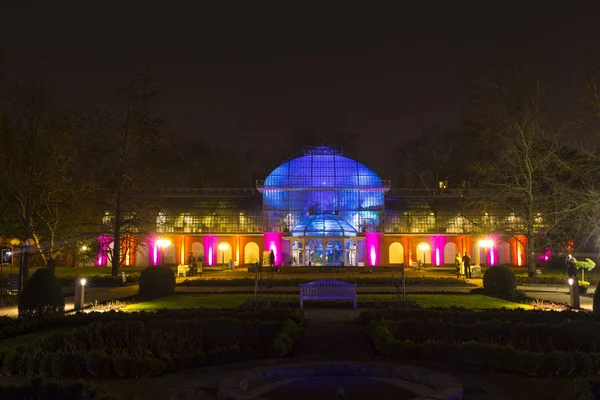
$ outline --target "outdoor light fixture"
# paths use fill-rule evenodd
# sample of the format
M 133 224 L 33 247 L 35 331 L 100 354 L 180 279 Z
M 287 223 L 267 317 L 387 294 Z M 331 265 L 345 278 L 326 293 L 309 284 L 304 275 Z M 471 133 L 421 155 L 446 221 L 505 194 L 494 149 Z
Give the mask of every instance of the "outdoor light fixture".
M 571 287 L 573 285 L 574 281 L 574 279 L 572 278 L 568 278 L 568 283 Z
M 430 250 L 430 245 L 426 243 L 422 243 L 418 245 L 418 249 L 423 251 L 423 264 L 425 264 L 426 258 L 426 252 Z
M 493 247 L 494 243 L 493 240 L 487 239 L 483 240 L 480 240 L 478 243 L 480 247 L 489 248 Z
M 85 286 L 87 282 L 88 281 L 84 278 L 80 280 L 80 284 L 83 286 Z
M 225 252 L 228 248 L 228 244 L 224 242 L 218 245 L 219 250 L 221 250 L 222 254 L 222 261 L 223 265 L 225 265 L 224 256 L 225 256 Z
M 164 264 L 164 250 L 172 244 L 170 240 L 168 239 L 157 239 L 155 243 L 157 247 L 161 248 L 161 264 L 165 265 Z
M 88 247 L 84 245 L 81 247 L 81 251 L 85 251 L 84 252 L 88 250 Z

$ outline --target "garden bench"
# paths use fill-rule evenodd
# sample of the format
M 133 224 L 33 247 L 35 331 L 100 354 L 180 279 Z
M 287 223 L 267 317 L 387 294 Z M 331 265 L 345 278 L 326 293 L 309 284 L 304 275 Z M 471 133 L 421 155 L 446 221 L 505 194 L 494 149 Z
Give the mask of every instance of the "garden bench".
M 357 308 L 356 293 L 357 295 L 356 284 L 352 284 L 336 280 L 320 280 L 299 285 L 300 291 L 300 308 L 303 309 L 303 300 L 353 300 L 353 304 L 355 309 Z
M 190 269 L 189 265 L 185 265 L 179 264 L 181 265 L 178 265 L 177 273 L 177 277 L 181 276 L 186 277 L 190 270 Z

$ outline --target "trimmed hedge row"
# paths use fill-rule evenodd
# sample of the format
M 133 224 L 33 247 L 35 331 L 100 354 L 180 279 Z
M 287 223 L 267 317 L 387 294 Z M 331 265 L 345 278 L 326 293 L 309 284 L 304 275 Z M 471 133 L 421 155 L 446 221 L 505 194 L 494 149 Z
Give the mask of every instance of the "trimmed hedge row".
M 287 319 L 291 319 L 300 325 L 304 319 L 303 314 L 300 310 L 284 309 L 264 309 L 260 310 L 248 309 L 188 309 L 184 310 L 159 310 L 155 312 L 145 312 L 131 313 L 115 311 L 100 313 L 82 313 L 74 315 L 51 318 L 28 320 L 20 320 L 8 317 L 0 317 L 0 340 L 44 329 L 63 328 L 71 328 L 88 325 L 94 322 L 127 321 L 151 321 L 162 318 L 172 319 L 209 318 L 215 318 L 226 317 L 249 321 L 256 320 L 283 321 Z
M 499 309 L 495 310 L 476 311 L 459 308 L 437 309 L 432 308 L 422 309 L 393 309 L 390 308 L 386 309 L 371 309 L 360 312 L 360 318 L 361 322 L 366 324 L 370 321 L 377 321 L 383 319 L 387 319 L 397 321 L 410 319 L 415 320 L 428 320 L 432 319 L 447 322 L 452 322 L 468 324 L 479 322 L 492 321 L 496 320 L 501 321 L 509 321 L 513 323 L 541 323 L 556 324 L 561 323 L 567 320 L 582 321 L 593 321 L 600 322 L 600 316 L 589 313 L 585 313 L 570 311 L 553 311 L 531 310 L 529 311 L 520 309 L 510 310 Z
M 161 319 L 144 322 L 138 321 L 95 323 L 87 327 L 78 328 L 69 333 L 52 335 L 28 346 L 18 346 L 0 353 L 1 373 L 7 375 L 38 375 L 57 378 L 87 376 L 149 377 L 177 369 L 244 360 L 248 358 L 282 356 L 290 352 L 301 332 L 299 325 L 291 319 L 281 322 L 244 321 L 227 318 L 197 320 L 177 320 Z
M 201 279 L 187 280 L 177 285 L 190 286 L 254 286 L 255 280 L 251 277 L 223 279 L 218 278 L 214 279 Z M 423 276 L 421 277 L 406 277 L 405 281 L 406 285 L 458 285 L 467 283 L 464 278 L 448 277 L 431 277 Z M 368 277 L 346 276 L 340 276 L 335 279 L 350 283 L 355 283 L 359 285 L 396 285 L 401 284 L 400 278 L 391 276 L 383 277 Z M 265 274 L 260 284 L 263 286 L 268 282 L 275 286 L 296 286 L 303 283 L 308 283 L 316 279 L 298 278 L 274 278 L 271 282 Z
M 122 285 L 122 279 L 120 275 L 117 277 L 113 277 L 109 275 L 102 275 L 80 276 L 74 275 L 72 276 L 61 276 L 56 278 L 61 287 L 74 288 L 76 282 L 82 278 L 86 278 L 86 286 L 97 287 L 114 287 Z M 126 273 L 127 283 L 138 283 L 140 274 L 138 272 L 132 273 Z
M 600 352 L 600 338 L 597 334 L 600 329 L 600 322 L 578 321 L 567 321 L 557 324 L 538 323 L 540 324 L 518 323 L 514 324 L 508 321 L 490 321 L 465 324 L 429 319 L 431 320 L 408 320 L 396 321 L 383 320 L 378 322 L 391 332 L 395 340 L 408 340 L 415 343 L 424 343 L 430 341 L 440 341 L 450 343 L 458 343 L 474 341 L 478 342 L 511 346 L 517 349 L 538 352 L 545 352 L 557 350 L 564 351 Z
M 422 343 L 416 343 L 406 340 L 395 340 L 391 332 L 382 324 L 372 321 L 368 326 L 371 339 L 377 350 L 385 355 L 395 358 L 423 358 L 440 361 L 461 363 L 511 372 L 539 376 L 564 375 L 594 375 L 600 372 L 600 353 L 554 351 L 547 353 L 540 353 L 519 350 L 509 346 L 471 341 L 463 343 L 448 343 L 440 341 L 429 341 Z
M 17 385 L 13 384 L 4 385 L 0 386 L 0 398 L 5 399 L 40 400 L 60 399 L 63 400 L 117 400 L 117 397 L 94 385 L 79 381 L 71 382 L 66 382 L 50 380 L 46 380 L 36 377 L 26 383 Z

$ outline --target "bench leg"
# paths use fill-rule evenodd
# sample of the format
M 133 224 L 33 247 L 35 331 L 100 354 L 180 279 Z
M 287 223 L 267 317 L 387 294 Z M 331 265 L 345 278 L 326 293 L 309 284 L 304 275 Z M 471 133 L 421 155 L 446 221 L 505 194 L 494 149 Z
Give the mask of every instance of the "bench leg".
M 354 298 L 354 309 L 358 308 L 357 307 L 357 300 L 355 296 Z
M 301 296 L 300 301 L 300 309 L 303 309 L 303 300 Z

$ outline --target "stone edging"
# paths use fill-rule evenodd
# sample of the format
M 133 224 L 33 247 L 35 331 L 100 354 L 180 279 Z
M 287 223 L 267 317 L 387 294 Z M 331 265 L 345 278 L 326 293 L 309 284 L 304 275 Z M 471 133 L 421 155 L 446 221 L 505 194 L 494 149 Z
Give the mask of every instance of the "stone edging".
M 423 385 L 433 389 L 433 393 L 423 396 L 418 396 L 413 399 L 463 400 L 463 387 L 453 376 L 439 372 L 419 367 L 387 363 L 361 362 L 345 362 L 320 362 L 276 365 L 269 367 L 252 369 L 236 373 L 224 378 L 221 382 L 218 394 L 218 400 L 243 400 L 250 399 L 259 400 L 263 398 L 251 392 L 259 386 L 269 383 L 289 379 L 322 376 L 361 376 L 398 379 Z

